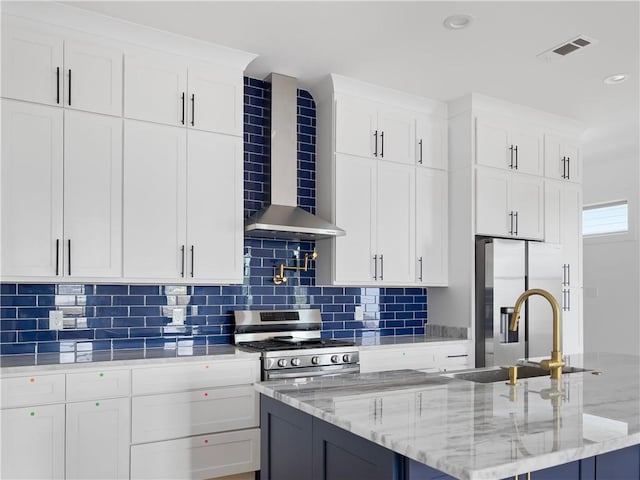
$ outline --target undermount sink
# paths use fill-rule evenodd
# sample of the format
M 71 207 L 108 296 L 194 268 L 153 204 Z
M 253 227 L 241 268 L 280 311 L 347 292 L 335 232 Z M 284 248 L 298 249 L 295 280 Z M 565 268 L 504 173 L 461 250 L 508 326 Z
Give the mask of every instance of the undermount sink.
M 493 368 L 469 371 L 446 375 L 452 378 L 480 383 L 491 383 L 505 381 L 509 381 L 509 372 L 507 368 L 493 367 Z M 540 367 L 532 366 L 518 366 L 518 379 L 522 379 L 543 376 L 550 376 L 550 372 Z M 563 374 L 567 374 L 586 371 L 585 369 L 565 366 L 562 371 Z

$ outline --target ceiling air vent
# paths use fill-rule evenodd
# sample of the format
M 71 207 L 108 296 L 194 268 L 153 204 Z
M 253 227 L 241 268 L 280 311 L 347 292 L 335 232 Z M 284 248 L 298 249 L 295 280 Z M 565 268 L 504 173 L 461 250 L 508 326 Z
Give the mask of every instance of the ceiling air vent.
M 579 51 L 593 44 L 597 43 L 597 41 L 584 35 L 580 35 L 541 53 L 536 56 L 540 59 L 549 62 L 561 58 Z

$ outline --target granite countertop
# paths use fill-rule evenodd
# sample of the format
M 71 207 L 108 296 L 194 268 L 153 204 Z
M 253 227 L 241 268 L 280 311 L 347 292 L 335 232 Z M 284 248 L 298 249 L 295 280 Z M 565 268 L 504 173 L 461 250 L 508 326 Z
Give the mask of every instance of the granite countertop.
M 259 392 L 452 476 L 469 480 L 504 478 L 573 461 L 640 443 L 640 357 L 609 354 L 568 356 L 568 365 L 601 371 L 564 374 L 560 383 L 546 376 L 519 380 L 518 387 L 511 387 L 502 382 L 484 384 L 456 379 L 447 374 L 427 374 L 412 370 L 264 382 L 255 386 Z
M 161 362 L 168 364 L 183 362 L 203 361 L 213 357 L 218 360 L 233 359 L 260 358 L 260 353 L 239 349 L 232 345 L 217 345 L 215 346 L 179 346 L 175 348 L 130 349 L 73 351 L 57 353 L 45 353 L 34 355 L 8 355 L 0 357 L 0 372 L 3 376 L 14 374 L 30 374 L 35 368 L 40 372 L 71 370 L 81 368 L 123 366 L 153 365 Z
M 402 346 L 438 343 L 461 342 L 466 342 L 470 340 L 462 338 L 456 338 L 436 336 L 412 335 L 407 335 L 403 336 L 379 336 L 361 337 L 356 340 L 356 345 L 360 350 L 372 348 Z

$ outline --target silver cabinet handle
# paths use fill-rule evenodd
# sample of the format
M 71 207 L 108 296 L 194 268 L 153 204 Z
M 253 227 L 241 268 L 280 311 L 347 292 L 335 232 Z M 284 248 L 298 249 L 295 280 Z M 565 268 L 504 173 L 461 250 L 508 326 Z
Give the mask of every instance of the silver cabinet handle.
M 71 275 L 71 239 L 68 239 L 68 275 Z
M 381 148 L 380 157 L 383 158 L 384 156 L 384 131 L 382 131 L 380 135 L 381 139 Z
M 195 248 L 193 244 L 191 247 L 191 274 L 190 272 L 191 277 L 194 277 L 194 266 Z
M 568 304 L 567 311 L 571 311 L 571 291 L 569 288 L 567 291 L 567 296 Z
M 566 179 L 566 158 L 564 155 L 561 159 L 562 165 L 562 169 L 561 178 Z
M 570 157 L 567 157 L 566 159 L 567 171 L 566 175 L 566 179 L 570 179 Z
M 56 260 L 55 275 L 58 276 L 59 274 L 59 270 L 60 250 L 60 239 L 56 239 Z
M 181 248 L 181 277 L 183 277 L 184 279 L 185 273 L 185 245 L 182 245 Z
M 374 151 L 374 156 L 377 157 L 378 155 L 378 132 L 379 131 L 375 130 L 374 135 L 374 146 L 375 150 Z
M 419 141 L 419 164 L 423 164 L 423 141 L 421 138 Z
M 515 154 L 515 170 L 518 170 L 518 148 L 517 144 L 514 148 Z
M 515 234 L 514 233 L 513 226 L 513 215 L 514 215 L 513 211 L 510 211 L 509 215 L 510 217 L 510 228 L 508 233 L 511 235 Z
M 380 262 L 381 266 L 380 271 L 380 280 L 383 280 L 384 262 L 383 256 L 381 253 L 380 258 Z
M 192 106 L 191 110 L 192 116 L 191 122 L 191 126 L 195 126 L 195 94 L 192 94 L 191 99 Z
M 185 123 L 185 92 L 182 92 L 181 96 L 182 110 L 181 124 L 184 125 Z
M 515 233 L 514 233 L 517 237 L 518 233 L 518 229 L 519 231 L 518 224 L 518 211 L 514 212 L 515 222 Z
M 570 272 L 570 268 L 571 264 L 567 264 L 567 286 L 569 286 L 571 285 Z
M 373 279 L 376 280 L 377 280 L 377 262 L 378 256 L 376 255 L 373 256 L 374 264 L 374 274 Z
M 418 261 L 420 265 L 419 281 L 422 282 L 423 280 L 423 256 L 419 257 Z

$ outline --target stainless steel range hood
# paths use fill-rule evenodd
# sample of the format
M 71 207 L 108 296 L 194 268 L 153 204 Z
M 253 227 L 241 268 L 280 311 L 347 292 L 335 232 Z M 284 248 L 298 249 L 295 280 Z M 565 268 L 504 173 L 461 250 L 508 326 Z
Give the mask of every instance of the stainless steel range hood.
M 249 236 L 304 240 L 313 240 L 344 235 L 345 231 L 325 220 L 311 214 L 297 206 L 297 82 L 295 78 L 273 73 L 266 80 L 271 81 L 271 204 L 245 220 L 245 231 Z

